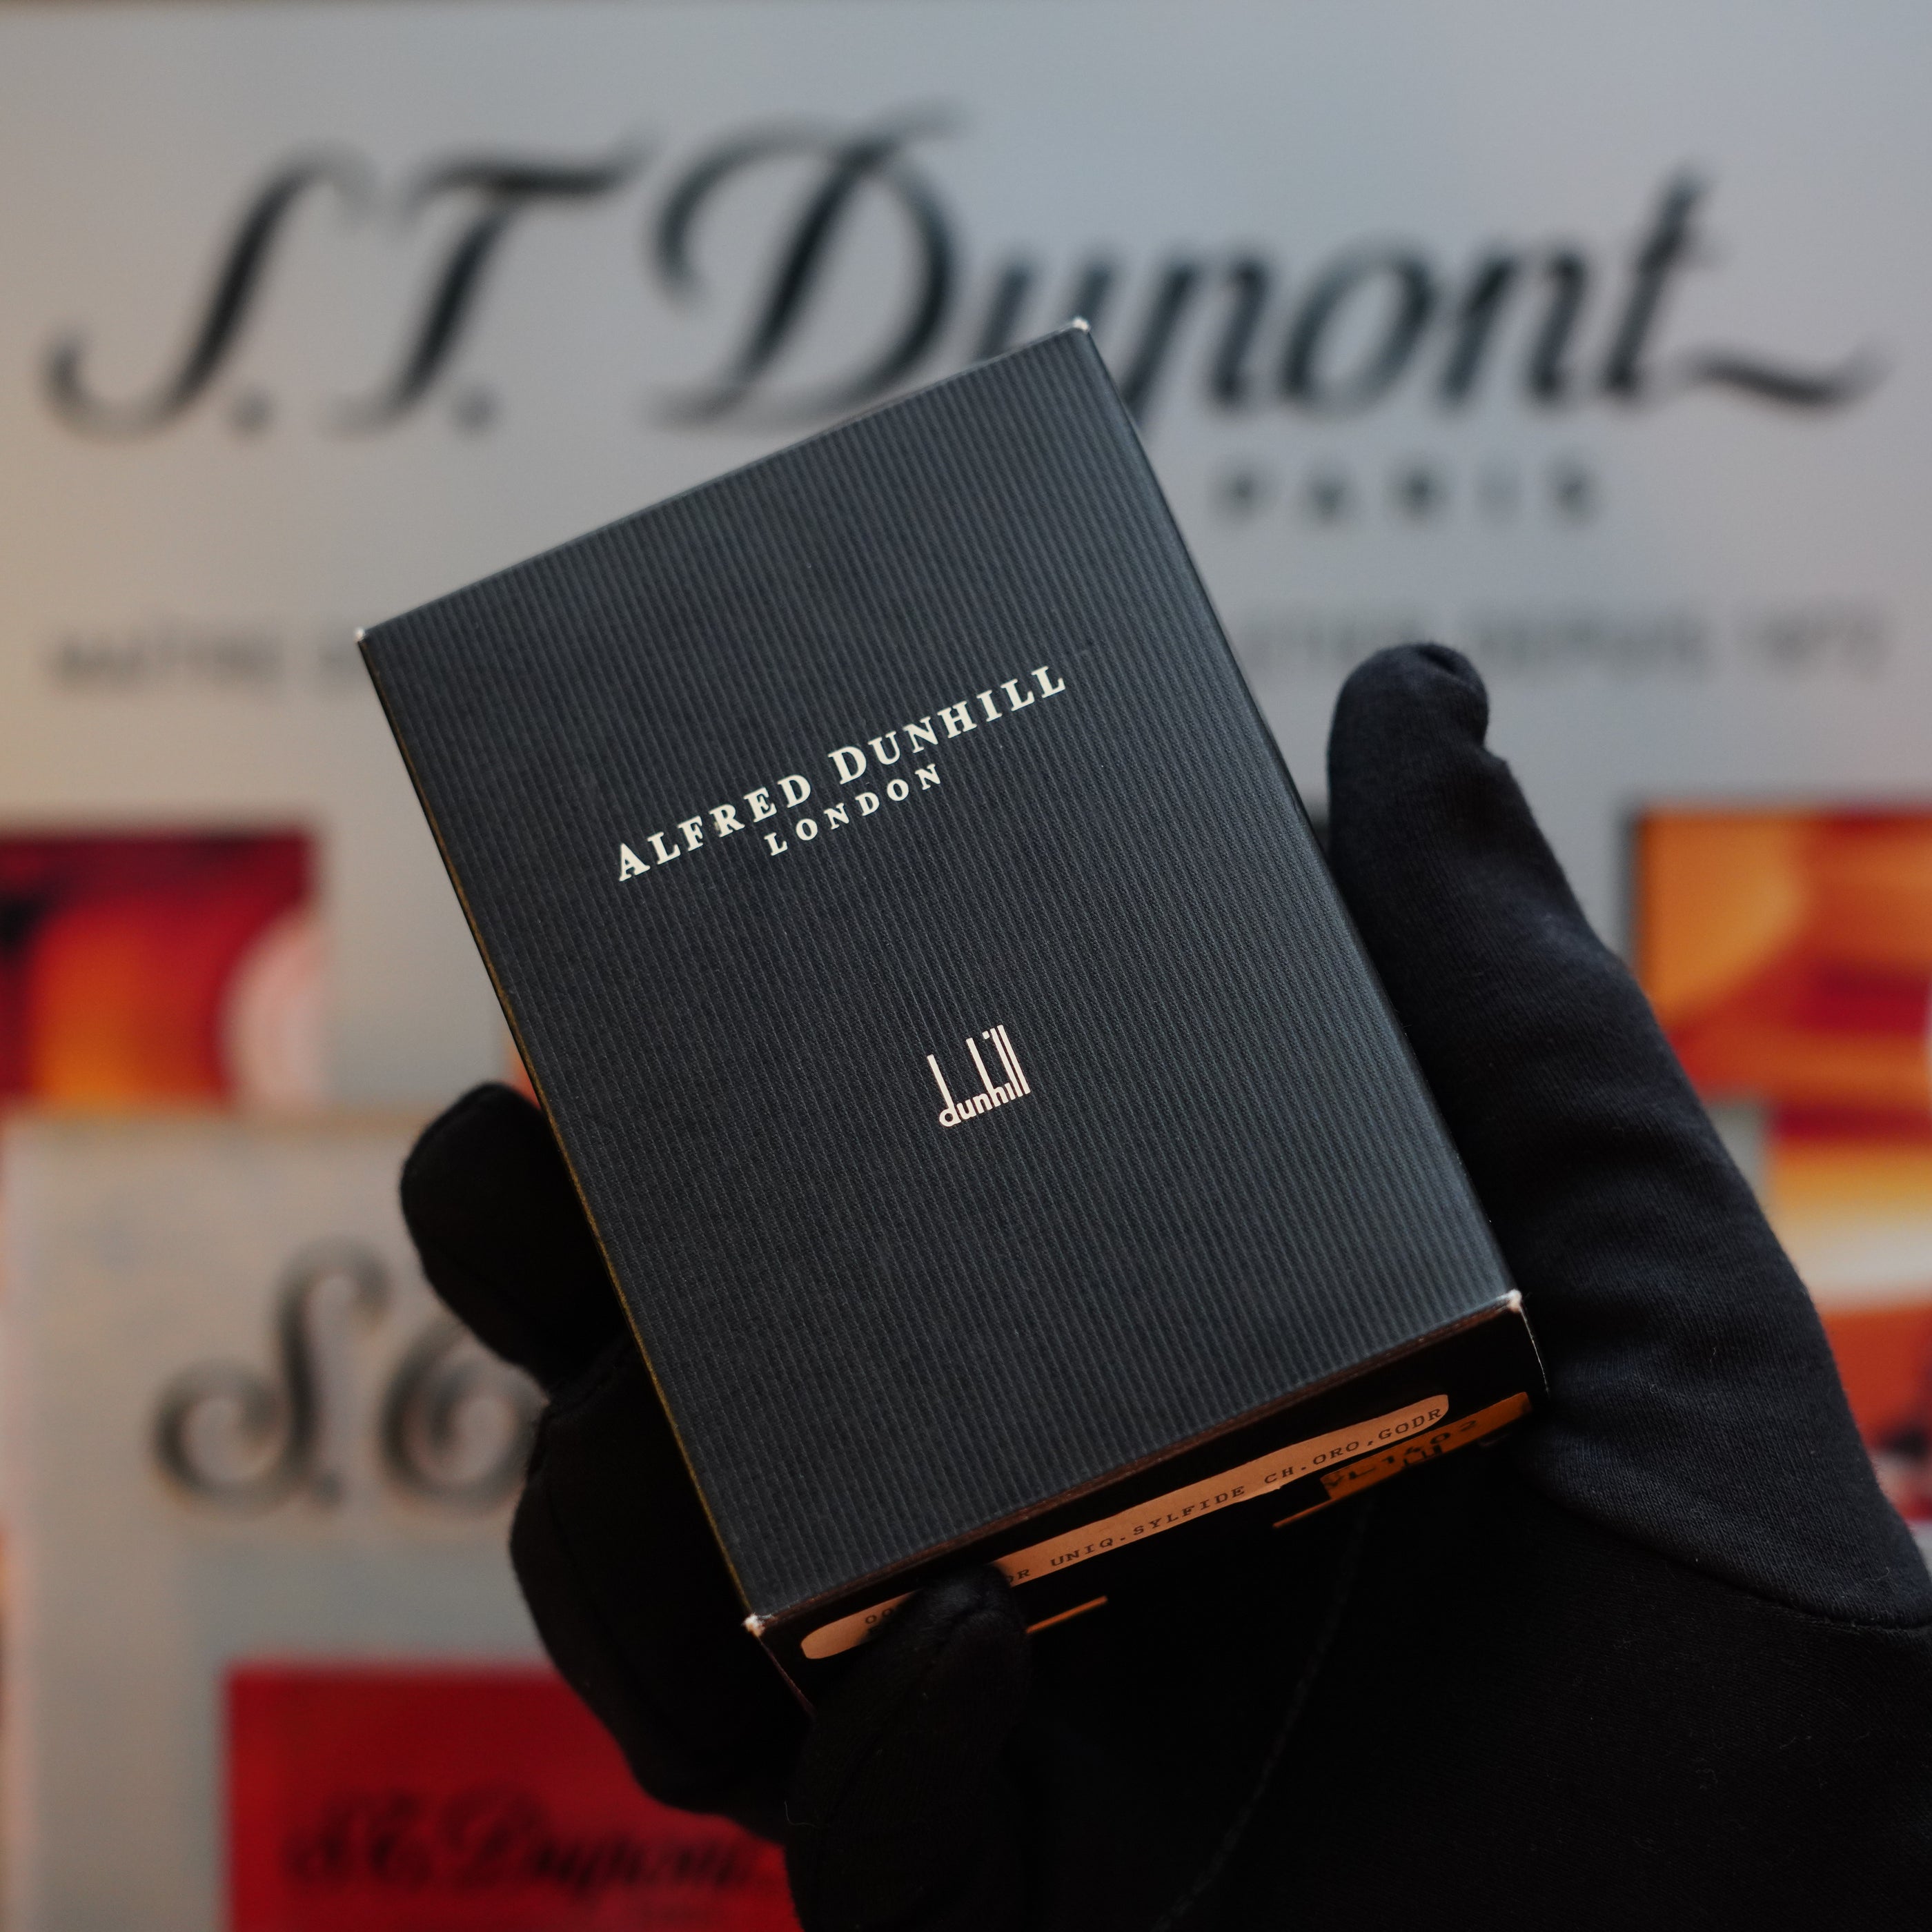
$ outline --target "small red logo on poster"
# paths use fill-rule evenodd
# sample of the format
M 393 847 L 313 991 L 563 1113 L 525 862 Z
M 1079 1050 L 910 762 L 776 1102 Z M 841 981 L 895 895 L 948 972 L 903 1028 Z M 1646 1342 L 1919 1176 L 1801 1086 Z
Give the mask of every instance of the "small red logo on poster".
M 231 1932 L 617 1932 L 674 1925 L 685 1932 L 794 1932 L 779 1852 L 732 1826 L 660 1806 L 637 1789 L 613 1743 L 560 1679 L 542 1668 L 248 1665 L 230 1670 L 226 1685 Z

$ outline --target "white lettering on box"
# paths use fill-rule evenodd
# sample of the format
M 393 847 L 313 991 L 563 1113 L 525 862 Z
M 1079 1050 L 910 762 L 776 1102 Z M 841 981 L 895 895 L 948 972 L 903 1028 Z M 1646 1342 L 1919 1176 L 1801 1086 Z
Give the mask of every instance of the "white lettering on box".
M 1043 664 L 1029 673 L 1032 689 L 1017 676 L 992 682 L 968 699 L 941 704 L 932 713 L 862 742 L 870 748 L 871 758 L 856 740 L 824 752 L 841 787 L 856 783 L 873 768 L 896 766 L 908 752 L 939 746 L 942 730 L 949 745 L 974 730 L 978 723 L 1018 716 L 1042 698 L 1060 695 L 1068 688 L 1065 680 Z M 676 821 L 671 843 L 659 832 L 646 836 L 658 866 L 720 842 L 746 826 L 735 803 L 714 806 Z M 812 796 L 812 782 L 795 772 L 740 794 L 754 826 L 804 805 Z M 794 820 L 790 841 L 774 830 L 764 834 L 769 856 L 788 852 L 791 843 L 810 844 L 820 829 L 838 830 L 855 822 L 848 805 L 824 806 L 820 818 Z M 620 841 L 620 885 L 651 868 L 628 842 Z M 914 783 L 895 776 L 882 784 L 883 800 L 898 804 L 914 795 Z M 936 762 L 914 767 L 918 794 L 941 788 L 941 777 Z M 874 816 L 881 805 L 881 792 L 868 790 L 854 794 L 859 822 Z M 1005 694 L 1007 708 L 1002 711 L 996 692 Z
M 964 1043 L 981 1081 L 981 1091 L 956 1102 L 936 1055 L 928 1054 L 926 1061 L 944 1103 L 937 1119 L 940 1127 L 946 1129 L 1030 1095 L 1033 1088 L 1019 1067 L 1017 1055 L 1005 1026 L 1000 1024 L 981 1033 L 977 1041 L 970 1036 Z M 1005 1079 L 996 1084 L 989 1075 L 980 1046 L 983 1040 L 997 1056 Z

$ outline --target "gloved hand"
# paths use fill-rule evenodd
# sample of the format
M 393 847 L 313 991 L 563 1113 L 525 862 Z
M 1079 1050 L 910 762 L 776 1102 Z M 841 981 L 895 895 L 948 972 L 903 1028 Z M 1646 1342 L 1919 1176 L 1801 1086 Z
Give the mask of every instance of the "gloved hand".
M 433 1285 L 487 1342 L 538 1376 L 552 1396 L 511 1538 L 518 1574 L 550 1652 L 656 1796 L 782 1835 L 806 1932 L 1235 1926 L 1922 1928 L 1932 1924 L 1932 1582 L 1868 1472 L 1812 1308 L 1624 968 L 1590 932 L 1505 765 L 1485 750 L 1486 696 L 1464 659 L 1430 646 L 1382 653 L 1348 682 L 1330 747 L 1333 870 L 1521 1287 L 1551 1382 L 1547 1404 L 1505 1447 L 1465 1450 L 1304 1522 L 1204 1555 L 1168 1538 L 1162 1575 L 1139 1595 L 1030 1640 L 996 1575 L 967 1574 L 916 1598 L 808 1722 L 752 1641 L 548 1130 L 506 1088 L 478 1089 L 428 1130 L 404 1174 L 404 1208 Z

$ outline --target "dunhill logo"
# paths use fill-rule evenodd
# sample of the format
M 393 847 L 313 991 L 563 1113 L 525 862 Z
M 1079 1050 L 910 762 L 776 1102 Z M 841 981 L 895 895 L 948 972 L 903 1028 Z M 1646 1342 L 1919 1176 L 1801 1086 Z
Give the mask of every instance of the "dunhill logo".
M 944 1104 L 937 1118 L 942 1128 L 950 1128 L 1030 1094 L 1032 1089 L 1020 1067 L 1006 1028 L 1002 1024 L 983 1031 L 977 1040 L 970 1037 L 964 1042 L 982 1086 L 980 1092 L 956 1101 L 936 1057 L 928 1053 L 926 1061 Z M 980 1048 L 982 1041 L 996 1054 L 1006 1079 L 997 1084 L 991 1077 Z
M 1210 242 L 1180 244 L 1137 265 L 1109 248 L 1078 247 L 1057 262 L 1023 240 L 979 248 L 931 162 L 931 145 L 960 130 L 956 116 L 916 113 L 847 128 L 791 121 L 742 128 L 673 161 L 637 141 L 568 158 L 504 152 L 444 154 L 391 182 L 357 152 L 335 146 L 283 157 L 246 190 L 189 313 L 167 323 L 183 347 L 133 392 L 102 382 L 100 362 L 128 352 L 89 326 L 63 326 L 44 344 L 39 376 L 45 404 L 68 429 L 98 438 L 146 436 L 212 406 L 239 436 L 268 431 L 286 403 L 243 370 L 253 335 L 284 325 L 287 258 L 374 231 L 421 260 L 419 290 L 390 316 L 388 342 L 366 368 L 310 378 L 301 407 L 336 435 L 369 435 L 438 407 L 458 433 L 487 433 L 506 408 L 502 383 L 471 364 L 479 316 L 503 282 L 519 274 L 530 230 L 567 223 L 606 249 L 625 231 L 597 219 L 644 185 L 644 268 L 651 295 L 674 309 L 709 303 L 724 318 L 710 373 L 651 399 L 651 424 L 797 425 L 830 421 L 1078 314 L 1094 325 L 1130 407 L 1144 421 L 1160 396 L 1236 420 L 1282 409 L 1316 420 L 1357 416 L 1407 391 L 1452 416 L 1503 388 L 1532 412 L 1657 404 L 1700 388 L 1796 412 L 1832 411 L 1858 400 L 1884 373 L 1867 345 L 1803 362 L 1754 342 L 1681 338 L 1670 314 L 1684 281 L 1719 259 L 1703 221 L 1711 184 L 1687 170 L 1662 180 L 1630 242 L 1608 246 L 1582 238 L 1486 240 L 1471 250 L 1382 235 L 1340 239 L 1310 259 L 1294 248 Z M 747 268 L 721 274 L 717 236 L 763 198 L 771 209 Z M 898 236 L 900 274 L 885 275 L 860 243 L 860 230 Z

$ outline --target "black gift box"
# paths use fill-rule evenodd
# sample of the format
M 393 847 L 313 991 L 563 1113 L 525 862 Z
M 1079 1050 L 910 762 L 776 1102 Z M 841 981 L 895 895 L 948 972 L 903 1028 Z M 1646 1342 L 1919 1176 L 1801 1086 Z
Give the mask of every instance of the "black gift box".
M 1526 1327 L 1479 1209 L 1338 901 L 1304 814 L 1090 336 L 1076 326 L 374 628 L 364 650 L 424 806 L 758 1633 L 808 1690 L 922 1578 L 962 1560 L 1000 1560 L 1035 1624 L 1060 1620 L 1132 1582 L 1138 1553 L 1211 1521 L 1263 1530 L 1507 1424 L 1540 1384 Z

